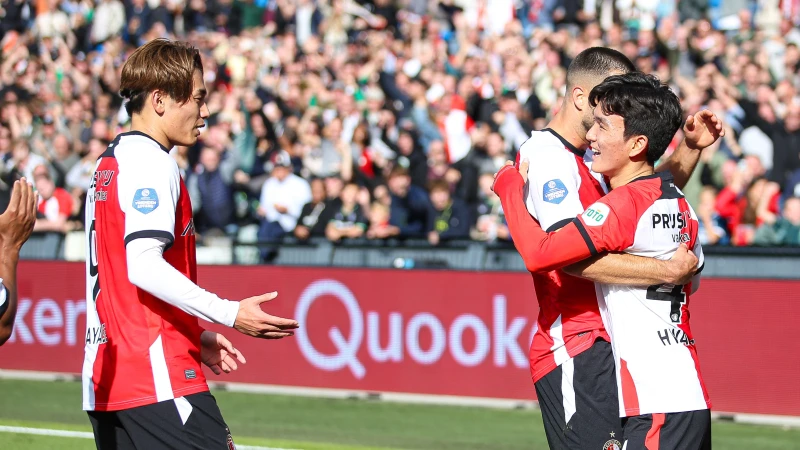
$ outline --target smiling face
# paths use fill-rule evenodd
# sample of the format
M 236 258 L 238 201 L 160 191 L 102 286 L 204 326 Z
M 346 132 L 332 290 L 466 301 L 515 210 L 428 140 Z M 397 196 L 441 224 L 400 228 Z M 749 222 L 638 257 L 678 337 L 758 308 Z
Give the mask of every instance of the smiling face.
M 192 146 L 196 143 L 200 133 L 200 128 L 205 127 L 205 120 L 211 115 L 205 102 L 207 92 L 201 71 L 196 69 L 193 75 L 192 95 L 186 102 L 180 103 L 169 97 L 165 98 L 163 119 L 165 126 L 164 132 L 172 145 Z
M 593 124 L 586 136 L 593 153 L 592 171 L 611 177 L 619 173 L 631 160 L 631 154 L 636 136 L 625 139 L 625 126 L 623 117 L 615 114 L 606 114 L 603 110 L 602 105 L 598 104 L 594 109 L 593 118 Z

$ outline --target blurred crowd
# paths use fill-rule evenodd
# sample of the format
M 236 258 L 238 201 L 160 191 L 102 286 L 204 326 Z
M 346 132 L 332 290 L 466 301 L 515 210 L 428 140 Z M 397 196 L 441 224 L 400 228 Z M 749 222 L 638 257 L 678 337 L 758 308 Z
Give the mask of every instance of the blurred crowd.
M 493 242 L 510 239 L 498 198 L 491 191 L 492 176 L 534 130 L 543 128 L 558 109 L 565 92 L 566 68 L 577 53 L 590 46 L 607 46 L 623 51 L 642 71 L 655 74 L 678 92 L 686 115 L 707 107 L 725 120 L 727 136 L 701 154 L 701 162 L 684 191 L 700 217 L 702 242 L 707 245 L 800 245 L 800 3 L 789 0 L 640 0 L 71 0 L 1 0 L 0 5 L 0 202 L 13 179 L 23 176 L 33 180 L 41 198 L 36 230 L 66 233 L 83 227 L 83 205 L 95 161 L 118 132 L 126 131 L 129 121 L 117 92 L 121 67 L 131 50 L 155 37 L 186 39 L 201 50 L 211 115 L 196 147 L 171 149 L 191 193 L 197 230 L 201 237 L 222 235 L 236 238 L 249 229 L 261 240 L 325 238 L 335 242 L 362 239 L 421 238 L 434 245 L 453 238 Z M 671 149 L 683 138 L 678 132 Z

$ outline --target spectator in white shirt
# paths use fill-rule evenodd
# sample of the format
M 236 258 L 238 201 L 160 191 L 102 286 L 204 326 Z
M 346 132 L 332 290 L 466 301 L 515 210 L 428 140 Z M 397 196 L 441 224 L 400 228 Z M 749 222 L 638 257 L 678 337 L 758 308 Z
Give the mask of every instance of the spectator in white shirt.
M 279 151 L 272 157 L 270 162 L 272 166 L 270 178 L 263 184 L 260 200 L 259 214 L 261 218 L 261 224 L 258 234 L 258 240 L 272 244 L 262 250 L 262 256 L 267 262 L 272 260 L 277 255 L 274 243 L 279 242 L 286 233 L 291 233 L 295 227 L 304 205 L 312 199 L 311 190 L 307 181 L 292 172 L 292 161 L 287 151 Z

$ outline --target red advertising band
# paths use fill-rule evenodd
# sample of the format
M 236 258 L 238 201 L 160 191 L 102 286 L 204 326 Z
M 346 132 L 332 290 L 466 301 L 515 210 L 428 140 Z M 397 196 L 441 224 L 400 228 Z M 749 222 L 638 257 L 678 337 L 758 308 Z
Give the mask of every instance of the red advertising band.
M 528 350 L 538 311 L 530 276 L 524 273 L 496 273 L 242 266 L 200 266 L 199 284 L 222 297 L 236 299 L 278 289 L 279 297 L 265 307 L 272 314 L 299 319 L 301 327 L 293 338 L 269 342 L 243 337 L 230 329 L 210 327 L 225 333 L 246 356 L 249 362 L 232 375 L 216 376 L 207 371 L 208 380 L 349 390 L 533 400 L 535 395 L 529 371 Z M 800 389 L 785 389 L 796 384 L 800 371 L 795 356 L 800 354 L 800 341 L 785 337 L 800 321 L 800 281 L 707 279 L 691 301 L 692 325 L 704 378 L 716 411 L 800 416 Z M 80 373 L 85 339 L 96 339 L 86 335 L 84 263 L 24 261 L 19 264 L 19 314 L 12 339 L 1 350 L 0 369 Z M 669 385 L 669 374 L 664 374 L 664 384 Z

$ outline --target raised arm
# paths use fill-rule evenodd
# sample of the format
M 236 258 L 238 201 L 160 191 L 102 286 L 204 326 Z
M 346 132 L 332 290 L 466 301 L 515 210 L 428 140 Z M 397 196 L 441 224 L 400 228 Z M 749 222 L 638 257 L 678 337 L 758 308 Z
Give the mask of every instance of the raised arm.
M 683 128 L 684 134 L 684 139 L 670 157 L 664 161 L 656 168 L 657 172 L 668 170 L 673 175 L 676 186 L 681 189 L 685 186 L 698 162 L 702 150 L 711 145 L 725 133 L 722 122 L 715 114 L 708 110 L 703 110 L 687 118 Z

